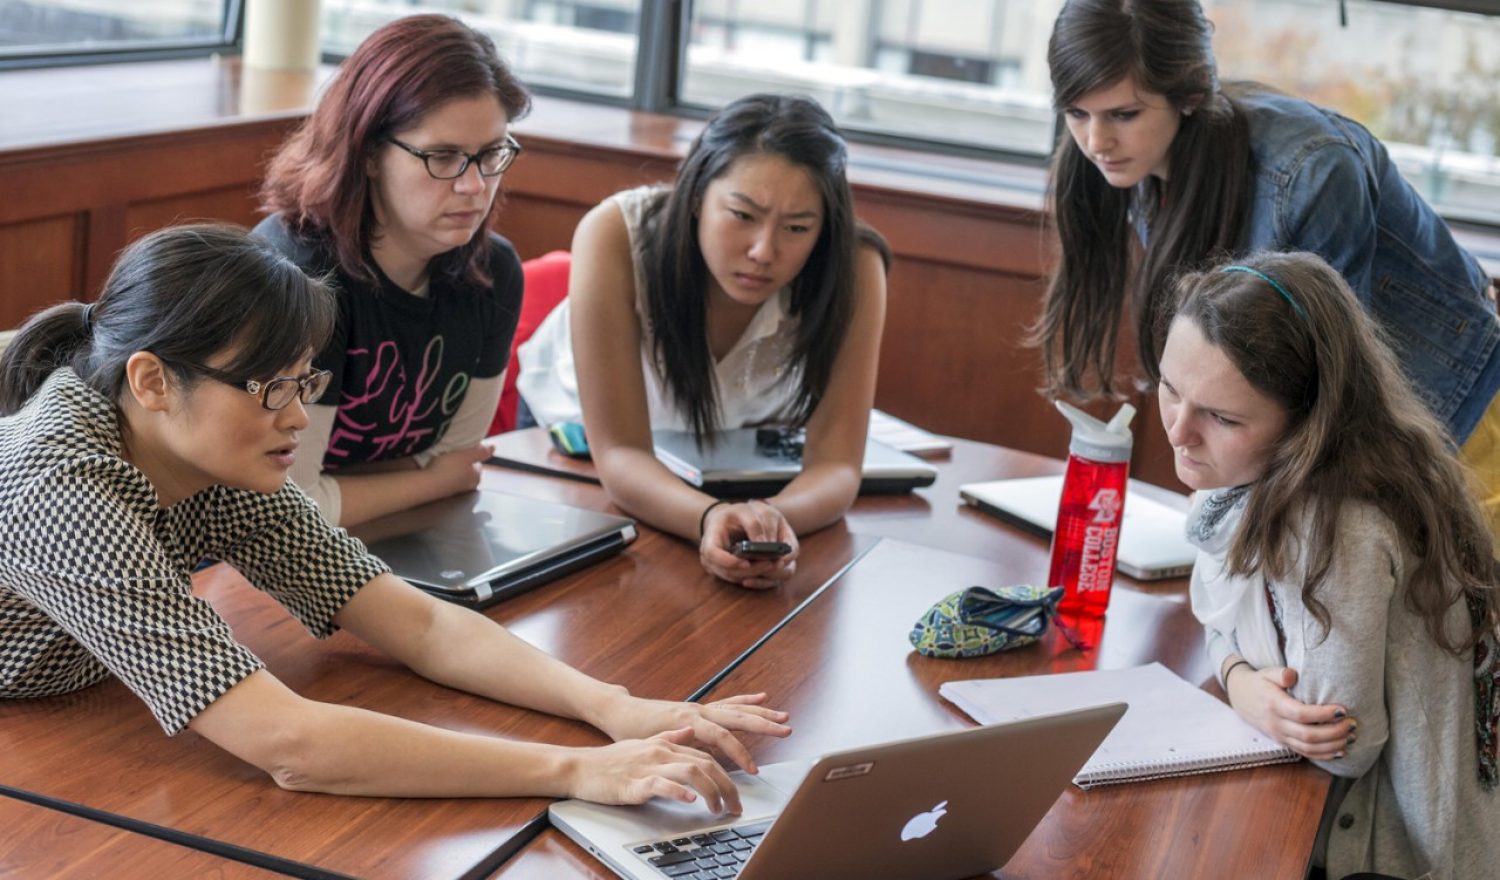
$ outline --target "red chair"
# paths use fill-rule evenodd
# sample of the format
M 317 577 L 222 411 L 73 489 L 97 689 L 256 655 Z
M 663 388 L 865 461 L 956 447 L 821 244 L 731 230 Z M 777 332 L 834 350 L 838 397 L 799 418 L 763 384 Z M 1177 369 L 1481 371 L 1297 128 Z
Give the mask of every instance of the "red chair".
M 488 435 L 514 430 L 520 397 L 517 387 L 519 366 L 516 352 L 567 294 L 571 258 L 568 251 L 553 251 L 535 259 L 523 261 L 524 299 L 513 340 L 501 397 Z

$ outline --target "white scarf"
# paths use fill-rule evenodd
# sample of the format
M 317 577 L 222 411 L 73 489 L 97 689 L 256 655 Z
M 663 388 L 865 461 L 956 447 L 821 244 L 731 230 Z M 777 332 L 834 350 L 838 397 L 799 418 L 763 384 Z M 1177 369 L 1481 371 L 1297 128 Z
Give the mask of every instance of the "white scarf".
M 1267 600 L 1264 578 L 1258 574 L 1248 577 L 1232 575 L 1227 569 L 1228 550 L 1241 522 L 1248 498 L 1248 487 L 1194 492 L 1187 520 L 1187 537 L 1199 550 L 1190 581 L 1190 596 L 1193 613 L 1204 626 L 1233 637 L 1238 646 L 1238 653 L 1256 668 L 1280 666 L 1285 663 Z

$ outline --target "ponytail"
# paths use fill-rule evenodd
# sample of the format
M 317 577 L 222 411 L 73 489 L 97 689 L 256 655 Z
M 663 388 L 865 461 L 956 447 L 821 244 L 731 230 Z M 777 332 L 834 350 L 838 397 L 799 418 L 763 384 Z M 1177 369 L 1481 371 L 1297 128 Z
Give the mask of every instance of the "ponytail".
M 137 352 L 152 352 L 186 385 L 195 380 L 194 368 L 226 350 L 235 353 L 221 370 L 248 378 L 265 378 L 321 349 L 331 335 L 337 306 L 328 286 L 305 275 L 297 266 L 266 243 L 233 226 L 204 224 L 171 227 L 154 232 L 129 246 L 118 258 L 96 304 L 71 302 L 53 306 L 27 320 L 0 360 L 0 418 L 21 409 L 56 369 L 70 366 L 84 383 L 110 401 L 119 401 L 124 390 L 126 362 Z
M 0 361 L 0 417 L 12 415 L 22 407 L 58 367 L 71 366 L 82 375 L 82 362 L 87 360 L 91 348 L 90 307 L 80 302 L 67 302 L 52 306 L 32 316 L 5 348 Z

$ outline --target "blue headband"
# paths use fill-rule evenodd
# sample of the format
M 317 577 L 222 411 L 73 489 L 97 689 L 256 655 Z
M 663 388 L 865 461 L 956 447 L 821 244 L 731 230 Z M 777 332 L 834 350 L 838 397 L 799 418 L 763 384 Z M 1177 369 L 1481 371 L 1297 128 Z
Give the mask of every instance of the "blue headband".
M 1231 265 L 1223 268 L 1221 272 L 1227 273 L 1236 272 L 1254 275 L 1273 287 L 1304 320 L 1308 320 L 1307 314 L 1282 285 L 1268 275 L 1256 269 L 1240 265 Z

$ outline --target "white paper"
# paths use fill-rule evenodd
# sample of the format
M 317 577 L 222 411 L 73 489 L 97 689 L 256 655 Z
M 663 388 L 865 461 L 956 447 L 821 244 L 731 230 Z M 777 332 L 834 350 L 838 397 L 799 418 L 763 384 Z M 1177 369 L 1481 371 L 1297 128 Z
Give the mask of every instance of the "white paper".
M 1128 711 L 1073 780 L 1081 786 L 1195 773 L 1295 760 L 1297 756 L 1241 719 L 1233 709 L 1157 663 L 1136 668 L 948 682 L 940 686 L 940 694 L 982 724 L 1003 723 L 1118 701 L 1127 702 Z

